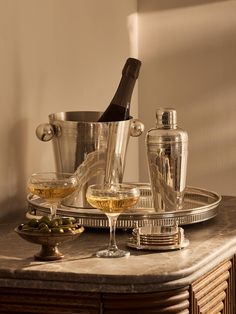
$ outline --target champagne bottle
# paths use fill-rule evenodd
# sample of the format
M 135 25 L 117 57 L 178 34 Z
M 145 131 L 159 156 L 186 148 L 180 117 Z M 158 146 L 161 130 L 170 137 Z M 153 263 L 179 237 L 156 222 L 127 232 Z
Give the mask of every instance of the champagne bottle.
M 122 76 L 119 85 L 113 98 L 111 102 L 107 108 L 98 121 L 101 122 L 105 122 L 120 121 L 129 119 L 130 113 L 129 114 L 131 98 L 135 83 L 138 77 L 141 65 L 141 61 L 137 59 L 133 58 L 128 58 L 123 68 L 122 72 Z

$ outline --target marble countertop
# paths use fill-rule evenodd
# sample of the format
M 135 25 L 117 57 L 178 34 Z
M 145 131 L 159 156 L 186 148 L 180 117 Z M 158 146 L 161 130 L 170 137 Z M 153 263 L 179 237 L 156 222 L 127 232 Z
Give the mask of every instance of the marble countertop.
M 33 255 L 40 249 L 39 245 L 29 243 L 22 239 L 14 232 L 14 228 L 21 222 L 17 219 L 0 222 L 0 287 L 25 287 L 51 289 L 60 289 L 81 291 L 108 292 L 147 292 L 179 288 L 189 284 L 208 271 L 225 259 L 231 257 L 236 251 L 236 221 L 235 217 L 236 205 L 236 197 L 223 197 L 218 209 L 218 215 L 211 220 L 184 227 L 186 237 L 190 242 L 188 247 L 181 250 L 165 252 L 145 251 L 130 249 L 131 254 L 128 258 L 108 259 L 96 258 L 96 251 L 107 246 L 109 235 L 109 230 L 96 230 L 88 229 L 76 240 L 61 245 L 60 249 L 65 255 L 64 259 L 52 262 L 43 262 L 35 261 Z M 118 230 L 117 235 L 117 240 L 119 248 L 125 248 L 130 232 Z

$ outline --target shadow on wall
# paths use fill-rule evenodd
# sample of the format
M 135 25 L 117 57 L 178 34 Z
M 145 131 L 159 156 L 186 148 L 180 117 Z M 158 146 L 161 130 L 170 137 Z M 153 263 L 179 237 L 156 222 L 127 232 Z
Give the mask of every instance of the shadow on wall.
M 17 9 L 13 3 L 0 2 L 1 30 L 1 46 L 0 61 L 1 73 L 0 80 L 1 92 L 0 96 L 1 114 L 1 122 L 0 126 L 1 152 L 0 156 L 1 174 L 0 184 L 1 188 L 0 201 L 0 217 L 12 212 L 22 209 L 25 203 L 26 189 L 25 185 L 26 167 L 26 151 L 28 147 L 27 139 L 28 137 L 28 122 L 24 115 L 25 111 L 23 100 L 23 75 L 25 71 L 21 64 L 20 35 L 21 28 L 16 24 L 19 20 L 17 17 Z
M 1 210 L 0 215 L 3 216 L 17 210 L 22 210 L 22 208 L 25 204 L 26 196 L 26 184 L 25 186 L 26 178 L 26 162 L 25 158 L 27 149 L 27 134 L 28 124 L 26 119 L 21 119 L 14 123 L 11 128 L 8 132 L 7 142 L 8 142 L 6 154 L 8 159 L 6 165 L 6 178 L 2 178 L 5 180 L 7 187 L 6 194 L 1 197 L 0 206 Z

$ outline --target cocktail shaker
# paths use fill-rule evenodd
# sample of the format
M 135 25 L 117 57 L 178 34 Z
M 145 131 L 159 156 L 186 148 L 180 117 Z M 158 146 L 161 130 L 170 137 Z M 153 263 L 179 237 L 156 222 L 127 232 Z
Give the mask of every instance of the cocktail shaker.
M 168 212 L 182 209 L 184 200 L 184 194 L 186 183 L 188 149 L 188 133 L 177 126 L 177 113 L 175 109 L 171 108 L 158 108 L 156 111 L 156 127 L 149 130 L 146 135 L 146 147 L 150 181 L 152 189 L 154 207 L 157 212 Z

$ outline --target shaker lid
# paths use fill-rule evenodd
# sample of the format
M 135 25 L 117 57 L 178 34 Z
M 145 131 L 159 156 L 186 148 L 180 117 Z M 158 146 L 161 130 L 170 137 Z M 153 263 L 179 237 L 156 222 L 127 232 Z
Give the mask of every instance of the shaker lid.
M 156 122 L 157 126 L 161 126 L 165 127 L 172 126 L 176 127 L 177 125 L 177 113 L 175 109 L 173 108 L 157 108 L 156 111 Z

